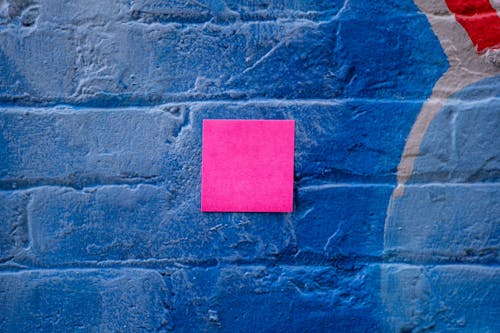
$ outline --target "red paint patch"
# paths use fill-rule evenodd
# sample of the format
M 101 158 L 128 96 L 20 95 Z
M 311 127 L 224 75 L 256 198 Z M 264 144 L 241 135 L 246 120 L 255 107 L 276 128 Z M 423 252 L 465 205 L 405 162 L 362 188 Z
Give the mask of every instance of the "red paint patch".
M 495 8 L 493 8 L 489 0 L 446 0 L 447 6 L 455 15 L 457 21 L 464 27 L 473 43 L 476 47 L 478 53 L 482 53 L 487 49 L 496 49 L 500 48 L 500 18 Z

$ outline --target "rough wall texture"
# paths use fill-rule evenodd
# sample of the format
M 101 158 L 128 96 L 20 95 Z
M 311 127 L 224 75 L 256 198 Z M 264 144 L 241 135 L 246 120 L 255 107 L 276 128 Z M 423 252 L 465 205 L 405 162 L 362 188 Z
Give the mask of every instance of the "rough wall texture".
M 108 1 L 0 0 L 0 332 L 139 332 L 162 331 L 195 332 L 428 332 L 500 332 L 500 241 L 500 59 L 493 39 L 477 41 L 460 23 L 475 24 L 499 3 L 479 1 L 417 1 L 207 0 L 191 1 L 115 0 Z M 200 213 L 201 122 L 207 118 L 296 119 L 294 212 L 289 214 Z

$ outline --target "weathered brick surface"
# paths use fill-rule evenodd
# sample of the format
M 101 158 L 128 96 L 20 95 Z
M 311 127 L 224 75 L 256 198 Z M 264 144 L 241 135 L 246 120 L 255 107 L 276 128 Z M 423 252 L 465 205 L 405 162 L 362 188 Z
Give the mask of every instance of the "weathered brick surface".
M 385 237 L 385 249 L 399 260 L 413 260 L 421 262 L 473 262 L 498 263 L 500 259 L 498 246 L 500 239 L 500 227 L 498 219 L 500 215 L 500 188 L 497 184 L 455 185 L 441 185 L 411 186 L 405 189 L 405 197 L 394 199 L 389 208 Z
M 12 259 L 21 252 L 25 248 L 29 245 L 29 236 L 27 215 L 27 211 L 26 207 L 28 202 L 28 197 L 25 193 L 0 192 L 0 262 L 4 262 Z
M 0 167 L 0 183 L 3 188 L 15 188 L 43 184 L 69 185 L 76 188 L 94 184 L 154 182 L 165 177 L 163 171 L 168 163 L 166 155 L 167 150 L 176 139 L 180 132 L 187 116 L 183 110 L 176 108 L 137 110 L 91 110 L 80 110 L 61 108 L 54 109 L 7 109 L 1 111 L 0 128 L 2 132 L 0 139 L 0 153 L 2 160 Z
M 256 214 L 240 213 L 224 214 L 218 213 L 206 214 L 199 212 L 199 195 L 193 202 L 186 202 L 182 196 L 173 197 L 164 187 L 148 185 L 129 186 L 121 185 L 74 190 L 70 188 L 42 187 L 30 191 L 30 200 L 25 217 L 29 224 L 33 237 L 29 250 L 19 253 L 17 261 L 34 262 L 43 266 L 73 265 L 122 260 L 162 260 L 168 262 L 201 263 L 217 261 L 286 260 L 319 260 L 323 263 L 352 256 L 380 258 L 382 253 L 385 212 L 384 208 L 393 188 L 389 186 L 311 186 L 297 192 L 295 214 Z
M 173 300 L 184 311 L 173 313 L 173 319 L 189 331 L 218 331 L 229 332 L 234 331 L 281 332 L 288 331 L 301 332 L 348 331 L 354 328 L 359 332 L 378 331 L 380 327 L 377 318 L 379 314 L 377 294 L 372 292 L 380 283 L 380 269 L 377 265 L 345 270 L 322 266 L 278 266 L 274 267 L 258 266 L 227 267 L 184 269 L 175 272 L 171 275 L 172 287 L 175 293 Z
M 498 52 L 489 49 L 480 55 L 443 0 L 334 1 L 290 0 L 108 1 L 0 0 L 0 332 L 151 332 L 415 332 L 428 331 L 499 332 L 498 252 L 499 248 L 499 79 Z M 200 197 L 202 120 L 215 119 L 295 119 L 295 161 L 294 212 L 289 214 L 200 213 Z
M 135 331 L 141 332 L 164 331 L 172 326 L 169 296 L 169 291 L 162 277 L 158 272 L 134 269 L 124 270 L 66 270 L 58 271 L 48 270 L 0 273 L 0 331 L 5 332 L 61 332 L 65 331 L 80 332 L 102 332 Z
M 465 183 L 474 182 L 496 182 L 500 176 L 500 147 L 498 138 L 500 137 L 500 119 L 498 112 L 500 105 L 500 76 L 485 80 L 479 84 L 469 87 L 454 96 L 437 116 L 429 129 L 420 149 L 421 153 L 416 160 L 415 169 L 410 180 L 412 183 L 441 182 Z
M 434 331 L 439 332 L 475 332 L 479 331 L 488 332 L 497 332 L 500 328 L 498 317 L 500 313 L 499 298 L 497 286 L 500 281 L 500 270 L 495 266 L 491 267 L 475 265 L 416 266 L 396 264 L 389 264 L 382 267 L 382 298 L 387 310 L 387 321 L 390 325 L 384 329 L 393 331 L 404 332 Z
M 31 249 L 33 257 L 45 266 L 58 265 L 71 265 L 82 261 L 149 260 L 165 259 L 170 262 L 183 262 L 201 264 L 207 261 L 228 260 L 249 260 L 273 257 L 283 252 L 294 248 L 295 242 L 292 226 L 286 214 L 201 214 L 198 202 L 184 202 L 182 198 L 174 198 L 165 188 L 147 185 L 139 185 L 133 188 L 126 186 L 110 186 L 87 189 L 80 191 L 48 187 L 33 191 L 28 213 L 32 231 L 35 235 Z
M 383 243 L 385 211 L 380 207 L 384 207 L 393 189 L 392 186 L 371 184 L 373 185 L 345 186 L 340 185 L 328 186 L 317 185 L 299 189 L 295 199 L 297 204 L 295 213 L 293 217 L 295 227 L 294 231 L 297 239 L 298 256 L 316 255 L 320 254 L 334 260 L 349 257 L 371 257 L 380 259 L 383 249 Z
M 391 7 L 380 5 L 367 5 L 363 2 L 264 1 L 260 3 L 211 1 L 192 2 L 176 1 L 165 3 L 150 1 L 129 2 L 116 0 L 105 4 L 98 1 L 61 2 L 45 0 L 19 3 L 19 10 L 3 12 L 0 35 L 0 57 L 3 69 L 0 73 L 0 99 L 7 103 L 60 102 L 83 102 L 92 104 L 121 103 L 152 103 L 169 99 L 274 97 L 281 98 L 381 97 L 418 98 L 425 94 L 446 67 L 441 49 L 425 45 L 435 45 L 436 40 L 414 32 L 425 23 L 423 16 L 415 16 L 415 8 L 409 0 L 393 8 L 390 17 L 383 11 Z M 426 75 L 415 75 L 411 64 L 423 60 Z M 30 10 L 29 3 L 33 3 L 32 24 L 26 24 L 21 17 Z M 366 10 L 373 10 L 373 15 L 365 16 Z M 378 75 L 369 75 L 376 70 Z
M 5 144 L 2 149 L 5 160 L 1 182 L 5 188 L 53 185 L 66 187 L 38 187 L 27 191 L 31 196 L 29 219 L 35 235 L 30 253 L 45 265 L 69 264 L 74 262 L 137 259 L 160 259 L 188 261 L 269 259 L 299 253 L 299 257 L 318 256 L 323 260 L 351 255 L 381 257 L 385 209 L 393 187 L 384 183 L 393 179 L 404 138 L 388 136 L 389 130 L 408 131 L 408 120 L 413 119 L 419 104 L 411 102 L 374 103 L 344 102 L 277 102 L 209 103 L 166 104 L 156 109 L 143 108 L 110 110 L 98 109 L 55 109 L 31 110 L 5 109 L 2 121 Z M 295 168 L 297 189 L 294 215 L 238 214 L 200 214 L 201 123 L 206 118 L 292 118 L 297 120 Z M 344 183 L 339 186 L 328 186 L 331 181 Z M 390 116 L 390 121 L 379 121 Z M 363 181 L 372 183 L 355 185 Z M 152 152 L 144 156 L 144 150 Z
M 332 181 L 349 182 L 353 181 L 386 182 L 393 180 L 404 141 L 404 135 L 391 136 L 390 131 L 406 134 L 420 106 L 420 102 L 381 102 L 369 101 L 337 102 L 333 101 L 315 102 L 258 101 L 254 102 L 207 102 L 168 104 L 152 108 L 113 109 L 49 108 L 39 109 L 9 108 L 1 110 L 0 129 L 0 152 L 2 159 L 0 166 L 0 186 L 6 190 L 36 185 L 61 185 L 79 188 L 91 185 L 121 183 L 125 184 L 166 182 L 172 184 L 170 191 L 177 191 L 183 187 L 189 188 L 198 187 L 201 158 L 201 125 L 204 118 L 251 118 L 280 119 L 287 118 L 296 120 L 296 178 L 302 184 L 314 184 Z

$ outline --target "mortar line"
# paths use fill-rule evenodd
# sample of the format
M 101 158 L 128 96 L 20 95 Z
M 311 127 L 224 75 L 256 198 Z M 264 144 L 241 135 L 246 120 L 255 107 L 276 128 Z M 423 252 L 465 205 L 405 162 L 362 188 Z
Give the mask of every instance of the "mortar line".
M 17 108 L 21 109 L 58 109 L 63 111 L 69 109 L 86 109 L 91 110 L 95 109 L 102 110 L 129 109 L 162 107 L 171 105 L 176 106 L 180 104 L 254 104 L 276 103 L 278 105 L 288 104 L 289 105 L 313 105 L 317 104 L 334 105 L 351 102 L 362 102 L 382 104 L 389 103 L 413 104 L 415 103 L 422 104 L 428 99 L 427 97 L 417 98 L 398 99 L 394 98 L 383 98 L 349 97 L 347 98 L 303 98 L 291 99 L 269 98 L 230 99 L 197 99 L 169 100 L 147 103 L 133 103 L 114 106 L 110 107 L 105 105 L 100 106 L 89 103 L 79 103 L 65 102 L 51 103 L 50 101 L 31 104 L 13 103 L 0 103 L 0 108 L 7 109 L 13 109 Z M 499 98 L 495 97 L 488 97 L 480 99 L 482 101 L 495 100 Z M 468 101 L 456 99 L 457 102 L 463 103 Z M 447 101 L 454 101 L 455 99 L 447 99 Z M 470 102 L 477 103 L 477 99 Z
M 101 264 L 85 266 L 38 266 L 20 267 L 16 268 L 12 267 L 0 267 L 0 274 L 6 273 L 48 271 L 79 271 L 86 270 L 90 271 L 111 270 L 147 270 L 162 271 L 186 269 L 207 268 L 217 268 L 222 269 L 226 267 L 255 267 L 259 266 L 274 267 L 317 267 L 338 269 L 340 271 L 356 271 L 368 266 L 401 266 L 424 267 L 455 267 L 459 266 L 474 267 L 482 267 L 498 269 L 500 267 L 499 263 L 495 262 L 490 263 L 486 262 L 428 262 L 394 261 L 378 261 L 345 262 L 337 265 L 325 263 L 307 264 L 288 262 L 264 262 L 260 261 L 256 262 L 240 263 L 220 261 L 212 265 L 201 265 L 181 263 L 171 263 L 160 265 L 133 265 L 129 264 L 119 265 L 116 264 L 110 265 Z M 357 265 L 355 269 L 349 268 L 353 263 Z

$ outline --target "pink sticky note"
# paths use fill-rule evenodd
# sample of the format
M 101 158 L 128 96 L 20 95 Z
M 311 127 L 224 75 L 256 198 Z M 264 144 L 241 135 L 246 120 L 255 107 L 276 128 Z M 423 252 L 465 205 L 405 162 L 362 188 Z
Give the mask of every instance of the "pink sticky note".
M 294 120 L 203 120 L 202 159 L 202 197 L 201 204 L 203 212 L 291 212 L 293 208 L 294 141 Z

